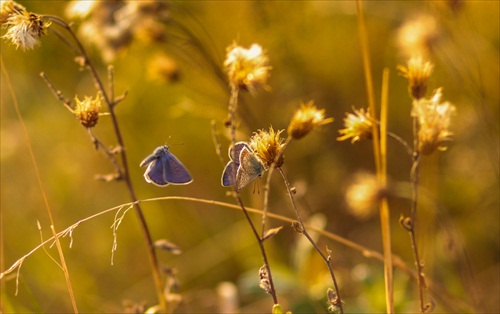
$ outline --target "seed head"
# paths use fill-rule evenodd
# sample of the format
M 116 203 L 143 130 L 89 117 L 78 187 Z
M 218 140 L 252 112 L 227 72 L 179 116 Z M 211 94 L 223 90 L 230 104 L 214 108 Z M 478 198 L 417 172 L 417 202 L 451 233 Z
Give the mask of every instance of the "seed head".
M 300 108 L 296 110 L 289 124 L 287 131 L 289 135 L 293 138 L 297 140 L 302 138 L 319 126 L 327 124 L 333 122 L 334 118 L 325 118 L 325 109 L 319 109 L 314 105 L 314 101 L 309 101 L 309 102 L 301 104 Z
M 402 76 L 408 79 L 408 89 L 411 96 L 415 99 L 419 99 L 424 97 L 427 91 L 428 82 L 433 70 L 433 64 L 429 62 L 424 60 L 421 56 L 411 57 L 407 64 L 407 67 L 402 66 L 398 66 L 399 71 Z
M 1 1 L 0 6 L 0 26 L 3 26 L 8 20 L 10 16 L 17 14 L 21 14 L 22 12 L 26 12 L 26 8 L 16 2 L 11 0 L 7 0 L 9 1 Z
M 279 136 L 285 130 L 280 130 L 277 132 L 275 132 L 271 125 L 268 132 L 262 129 L 255 132 L 250 141 L 250 146 L 257 155 L 262 161 L 266 167 L 270 167 L 276 159 L 278 155 L 280 156 L 276 163 L 276 167 L 280 167 L 284 161 L 284 157 L 281 152 L 284 146 L 283 139 Z
M 270 74 L 271 67 L 268 64 L 268 58 L 264 53 L 262 48 L 259 44 L 254 44 L 248 49 L 239 46 L 234 43 L 227 48 L 226 60 L 224 62 L 224 66 L 230 83 L 241 88 L 254 92 L 259 87 L 266 87 L 267 80 Z
M 46 34 L 46 29 L 50 26 L 50 22 L 46 24 L 39 15 L 25 11 L 26 10 L 19 11 L 15 10 L 8 18 L 4 25 L 8 29 L 3 38 L 10 40 L 18 49 L 20 45 L 23 50 L 32 49 L 40 44 L 40 37 Z
M 76 95 L 75 100 L 76 104 L 75 109 L 72 110 L 75 115 L 84 127 L 89 128 L 93 127 L 97 124 L 99 116 L 99 112 L 101 107 L 101 98 L 99 92 L 95 98 L 85 96 L 81 102 Z
M 338 130 L 341 136 L 337 138 L 338 141 L 342 141 L 351 138 L 351 143 L 358 141 L 372 138 L 373 124 L 377 122 L 372 118 L 369 112 L 363 109 L 357 110 L 353 108 L 354 113 L 346 113 L 346 117 L 344 119 L 344 129 Z
M 456 109 L 453 105 L 448 102 L 440 103 L 442 93 L 442 89 L 438 88 L 431 99 L 421 99 L 413 101 L 412 116 L 418 119 L 418 151 L 425 155 L 429 155 L 437 149 L 444 151 L 446 147 L 444 143 L 451 140 L 453 133 L 448 130 L 450 123 L 451 115 L 455 113 Z

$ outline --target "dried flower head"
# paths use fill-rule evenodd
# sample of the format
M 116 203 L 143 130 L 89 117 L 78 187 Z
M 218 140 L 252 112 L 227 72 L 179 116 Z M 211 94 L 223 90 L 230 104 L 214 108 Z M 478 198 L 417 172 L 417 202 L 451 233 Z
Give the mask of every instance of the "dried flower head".
M 355 176 L 352 184 L 348 188 L 345 195 L 346 202 L 349 208 L 354 215 L 359 218 L 365 219 L 369 217 L 375 212 L 376 206 L 382 197 L 386 194 L 386 190 L 379 181 L 373 174 L 363 173 L 357 173 Z
M 357 110 L 353 108 L 354 113 L 346 113 L 346 117 L 344 119 L 344 129 L 338 130 L 341 136 L 337 138 L 338 141 L 342 141 L 351 138 L 351 143 L 358 141 L 372 138 L 373 125 L 377 123 L 371 116 L 369 112 L 363 109 Z
M 50 22 L 48 23 L 44 22 L 40 16 L 36 14 L 28 12 L 24 10 L 19 12 L 17 11 L 10 15 L 4 25 L 8 29 L 3 38 L 10 40 L 18 49 L 20 45 L 23 50 L 32 49 L 40 44 L 39 38 L 46 33 L 47 28 L 50 26 Z
M 309 101 L 309 102 L 301 104 L 300 108 L 296 110 L 289 124 L 287 131 L 290 136 L 296 140 L 300 139 L 305 136 L 317 127 L 333 122 L 334 118 L 325 118 L 325 109 L 319 109 L 314 105 L 314 101 Z
M 422 99 L 413 101 L 412 116 L 418 119 L 418 151 L 425 155 L 429 155 L 437 149 L 444 151 L 446 148 L 443 143 L 451 140 L 453 133 L 448 130 L 450 123 L 451 115 L 455 113 L 456 109 L 453 105 L 448 102 L 440 103 L 442 95 L 442 89 L 438 88 L 431 99 Z
M 268 64 L 268 57 L 265 55 L 261 46 L 257 44 L 253 44 L 249 49 L 244 48 L 234 43 L 227 48 L 227 53 L 224 65 L 230 83 L 244 89 L 254 92 L 257 87 L 266 87 L 267 80 L 270 74 L 271 67 Z
M 99 92 L 95 98 L 85 96 L 81 102 L 76 95 L 75 99 L 76 105 L 72 111 L 84 127 L 89 128 L 93 127 L 97 124 L 99 116 L 99 112 L 101 107 L 101 99 Z
M 268 167 L 270 167 L 276 159 L 278 155 L 280 156 L 276 163 L 276 167 L 280 167 L 284 161 L 284 157 L 282 153 L 281 153 L 284 145 L 283 140 L 279 135 L 285 130 L 280 130 L 277 132 L 275 132 L 271 125 L 268 132 L 262 129 L 255 132 L 250 141 L 250 146 L 264 164 Z
M 419 99 L 424 97 L 427 91 L 428 82 L 433 70 L 433 64 L 429 62 L 424 60 L 421 56 L 411 57 L 407 64 L 407 67 L 402 66 L 398 66 L 399 71 L 402 76 L 408 79 L 408 87 L 410 95 L 415 99 Z
M 17 14 L 21 14 L 26 11 L 25 7 L 24 7 L 16 2 L 11 0 L 7 0 L 9 1 L 1 1 L 0 4 L 0 26 L 3 26 L 8 20 L 10 16 Z
M 402 54 L 408 58 L 414 55 L 427 55 L 439 39 L 440 35 L 440 31 L 437 20 L 433 16 L 427 15 L 421 15 L 404 23 L 397 32 L 397 43 Z

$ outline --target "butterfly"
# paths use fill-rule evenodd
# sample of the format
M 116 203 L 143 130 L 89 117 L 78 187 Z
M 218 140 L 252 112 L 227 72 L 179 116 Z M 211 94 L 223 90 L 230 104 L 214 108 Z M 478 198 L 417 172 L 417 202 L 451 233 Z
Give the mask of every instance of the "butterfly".
M 140 163 L 140 167 L 144 167 L 147 166 L 144 176 L 146 182 L 163 187 L 169 184 L 182 185 L 191 183 L 193 180 L 190 174 L 184 165 L 168 150 L 168 146 L 164 145 L 156 148 L 152 154 L 148 156 Z
M 225 167 L 222 175 L 221 182 L 222 186 L 233 186 L 236 178 L 236 186 L 237 190 L 241 190 L 258 177 L 261 177 L 265 169 L 264 165 L 261 161 L 253 152 L 247 143 L 243 142 L 237 142 L 234 146 L 229 149 L 229 156 L 230 160 Z M 236 175 L 234 175 L 234 170 L 236 170 Z

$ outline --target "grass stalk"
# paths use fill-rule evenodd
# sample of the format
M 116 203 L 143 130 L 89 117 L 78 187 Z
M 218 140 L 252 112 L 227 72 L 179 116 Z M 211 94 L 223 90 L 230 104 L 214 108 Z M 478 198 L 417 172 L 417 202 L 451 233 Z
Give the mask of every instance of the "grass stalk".
M 394 296 L 393 279 L 390 224 L 390 216 L 387 199 L 383 198 L 380 204 L 380 214 L 382 239 L 384 254 L 384 271 L 385 281 L 386 309 L 387 313 L 394 313 Z M 357 20 L 364 70 L 365 80 L 370 113 L 375 120 L 376 118 L 376 108 L 370 57 L 369 47 L 361 0 L 356 0 L 357 10 Z M 376 170 L 378 179 L 383 182 L 386 176 L 383 170 L 379 130 L 377 125 L 373 123 L 373 146 Z
M 27 128 L 24 122 L 14 90 L 10 82 L 10 78 L 3 62 L 3 59 L 0 59 L 2 72 L 5 78 L 15 109 L 16 114 L 18 118 L 24 134 L 26 144 L 35 173 L 36 178 L 44 203 L 49 218 L 51 231 L 56 244 L 57 251 L 59 256 L 61 266 L 65 279 L 73 310 L 74 313 L 78 313 L 78 309 L 72 286 L 68 268 L 65 260 L 64 255 L 56 230 L 52 212 L 38 166 L 31 142 Z

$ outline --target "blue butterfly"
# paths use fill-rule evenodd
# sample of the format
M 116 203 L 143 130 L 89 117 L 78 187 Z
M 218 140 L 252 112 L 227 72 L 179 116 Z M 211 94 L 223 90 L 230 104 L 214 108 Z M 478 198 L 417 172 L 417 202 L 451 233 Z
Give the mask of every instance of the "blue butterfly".
M 185 167 L 173 154 L 168 151 L 168 146 L 161 146 L 156 148 L 152 154 L 147 157 L 140 163 L 140 167 L 144 167 L 147 166 L 144 176 L 146 182 L 163 187 L 169 184 L 182 185 L 191 183 L 193 180 L 187 169 Z
M 222 175 L 221 182 L 222 186 L 233 186 L 236 178 L 236 186 L 237 190 L 241 190 L 254 180 L 262 175 L 265 170 L 265 167 L 261 161 L 253 152 L 247 143 L 243 142 L 237 142 L 234 146 L 229 149 L 229 156 L 230 160 L 225 167 Z M 236 170 L 236 175 L 234 175 L 234 170 Z

